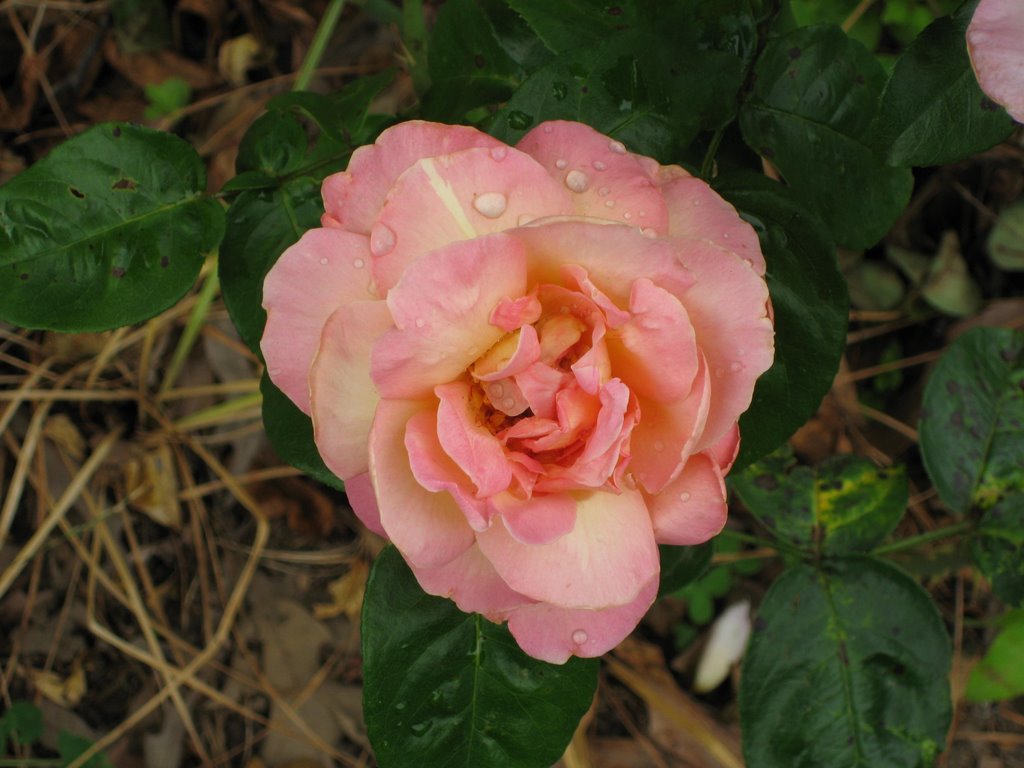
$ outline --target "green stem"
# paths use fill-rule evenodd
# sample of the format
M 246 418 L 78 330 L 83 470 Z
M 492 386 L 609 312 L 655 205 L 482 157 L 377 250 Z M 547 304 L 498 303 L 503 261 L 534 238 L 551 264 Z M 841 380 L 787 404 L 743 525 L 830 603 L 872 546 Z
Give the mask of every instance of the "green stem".
M 724 135 L 725 127 L 719 129 L 714 133 L 703 160 L 700 172 L 700 177 L 705 181 L 710 181 L 712 172 L 714 168 L 714 160 Z
M 885 554 L 914 548 L 920 545 L 945 538 L 951 537 L 971 530 L 974 524 L 970 521 L 965 521 L 910 537 L 876 548 L 874 554 Z
M 429 73 L 426 66 L 427 54 L 427 36 L 422 4 L 422 0 L 403 0 L 403 23 L 402 36 L 409 58 L 408 67 L 415 91 L 419 96 L 426 92 L 430 84 Z
M 314 36 L 313 40 L 294 81 L 293 90 L 298 91 L 305 90 L 309 85 L 337 25 L 345 4 L 345 0 L 331 0 Z
M 189 354 L 200 332 L 219 287 L 219 282 L 216 270 L 211 269 L 207 276 L 201 289 L 197 300 L 192 310 L 166 372 L 159 391 L 166 392 L 174 385 Z

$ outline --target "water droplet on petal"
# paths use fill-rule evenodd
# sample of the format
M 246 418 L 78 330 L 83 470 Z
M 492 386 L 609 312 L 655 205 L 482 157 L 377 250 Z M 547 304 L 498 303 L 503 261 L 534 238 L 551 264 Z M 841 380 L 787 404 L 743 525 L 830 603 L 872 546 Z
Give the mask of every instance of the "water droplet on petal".
M 625 146 L 620 141 L 612 140 L 609 144 L 609 148 L 613 153 L 620 154 L 625 154 L 626 150 Z
M 664 450 L 665 446 L 664 442 L 660 440 L 658 440 L 654 442 L 654 447 L 656 451 L 660 451 Z
M 514 398 L 510 397 L 505 397 L 502 402 L 502 406 L 507 409 L 511 409 L 515 404 Z
M 492 159 L 499 162 L 505 159 L 508 153 L 508 147 L 495 147 L 490 150 L 490 155 Z
M 742 363 L 738 361 L 733 361 L 730 366 L 730 370 L 733 372 L 739 372 L 745 367 Z
M 567 168 L 568 162 L 564 159 L 558 159 L 555 164 L 556 168 L 560 170 Z
M 604 171 L 607 167 L 605 163 L 599 160 L 593 161 L 593 167 L 598 171 Z
M 730 238 L 730 234 L 726 232 L 727 233 L 723 233 L 723 238 L 728 239 Z
M 605 206 L 610 209 L 614 207 L 615 205 L 615 201 L 613 200 L 606 200 L 605 202 Z
M 701 202 L 700 199 L 696 197 L 692 199 L 692 204 L 695 206 L 700 206 Z
M 363 268 L 365 265 L 365 261 L 361 258 L 355 258 L 352 263 L 354 268 L 359 269 Z
M 425 322 L 423 318 L 416 318 L 414 322 L 415 326 L 418 328 L 422 328 L 425 326 Z
M 646 216 L 646 212 L 642 210 L 638 212 L 638 216 L 642 218 Z
M 490 192 L 479 195 L 474 199 L 472 204 L 475 210 L 482 215 L 488 218 L 497 218 L 503 214 L 507 206 L 507 199 L 505 195 L 499 192 Z
M 623 218 L 628 221 L 632 218 L 632 214 L 629 212 L 627 212 L 623 214 Z
M 270 367 L 267 372 L 271 377 L 276 376 L 280 373 L 280 368 L 276 367 Z
M 690 500 L 691 496 L 690 492 L 685 491 L 680 494 L 679 498 L 681 502 L 687 502 Z
M 548 134 L 552 133 L 553 129 L 554 128 L 550 125 L 544 125 L 543 128 L 543 132 Z
M 610 189 L 607 187 L 601 187 L 598 192 L 598 193 L 601 197 L 606 196 L 610 193 Z
M 492 396 L 496 398 L 501 397 L 504 393 L 504 388 L 502 384 L 498 383 L 490 387 L 490 392 Z
M 585 630 L 579 629 L 574 631 L 572 635 L 572 641 L 577 645 L 581 645 L 587 642 L 588 638 L 588 635 Z
M 327 265 L 329 264 L 329 260 L 327 257 L 323 257 L 319 260 L 321 265 Z
M 578 170 L 572 170 L 566 176 L 565 183 L 568 188 L 574 192 L 581 193 L 585 191 L 589 186 L 590 181 L 586 174 Z
M 389 227 L 382 223 L 377 223 L 370 232 L 370 248 L 371 252 L 374 256 L 381 257 L 386 255 L 394 249 L 396 242 L 396 237 L 394 231 Z
M 653 238 L 657 237 L 657 233 L 655 229 L 647 227 L 649 228 L 641 228 L 641 234 L 646 237 Z

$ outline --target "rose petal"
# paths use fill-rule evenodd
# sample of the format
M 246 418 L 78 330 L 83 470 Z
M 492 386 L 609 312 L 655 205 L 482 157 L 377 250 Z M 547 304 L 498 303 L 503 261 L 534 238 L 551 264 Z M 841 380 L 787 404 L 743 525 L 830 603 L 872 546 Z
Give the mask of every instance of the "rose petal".
M 541 603 L 525 606 L 512 611 L 509 616 L 509 629 L 522 649 L 531 656 L 555 664 L 565 663 L 572 655 L 587 658 L 598 657 L 615 647 L 631 633 L 652 604 L 658 592 L 658 578 L 656 577 L 646 583 L 636 597 L 628 604 L 602 610 L 584 610 L 561 608 Z
M 699 366 L 695 335 L 687 313 L 680 300 L 644 277 L 633 282 L 630 300 L 631 319 L 608 340 L 608 351 L 612 369 L 637 395 L 665 402 L 681 400 L 689 393 Z
M 563 607 L 597 609 L 626 604 L 635 600 L 642 587 L 659 572 L 659 559 L 647 508 L 640 492 L 627 490 L 619 494 L 600 492 L 573 494 L 577 502 L 576 525 L 570 533 L 550 543 L 542 545 L 526 545 L 516 540 L 498 517 L 487 531 L 478 534 L 478 543 L 501 577 L 512 589 L 534 599 Z
M 501 330 L 488 322 L 491 312 L 502 297 L 523 295 L 526 287 L 525 254 L 519 241 L 507 235 L 499 234 L 453 244 L 422 256 L 407 268 L 401 280 L 388 294 L 387 299 L 396 327 L 379 340 L 372 352 L 372 376 L 382 396 L 389 398 L 417 398 L 430 396 L 435 385 L 456 379 L 486 350 L 503 335 Z
M 474 534 L 463 513 L 447 492 L 432 493 L 419 484 L 412 473 L 405 441 L 406 427 L 413 415 L 432 408 L 431 402 L 382 400 L 378 406 L 369 438 L 370 471 L 377 497 L 382 527 L 410 564 L 421 567 L 436 567 L 451 562 L 473 544 Z
M 366 472 L 368 468 L 367 440 L 379 397 L 370 377 L 370 351 L 375 340 L 392 326 L 391 316 L 384 301 L 360 301 L 340 308 L 325 322 L 319 349 L 309 374 L 314 438 L 317 448 L 325 463 L 335 474 L 344 479 Z
M 525 326 L 505 336 L 475 362 L 471 370 L 471 375 L 477 380 L 491 382 L 503 380 L 522 372 L 540 358 L 541 351 L 537 333 L 533 326 Z
M 552 180 L 540 165 L 527 155 L 512 149 L 504 149 L 500 155 L 488 149 L 469 149 L 452 154 L 423 159 L 407 170 L 392 188 L 371 233 L 370 248 L 374 254 L 373 275 L 383 291 L 397 283 L 408 265 L 421 254 L 455 242 L 509 229 L 537 216 L 571 213 L 570 193 Z M 390 233 L 385 240 L 375 239 L 374 232 Z
M 542 311 L 541 305 L 535 294 L 531 294 L 513 299 L 503 297 L 493 311 L 489 320 L 491 324 L 496 326 L 507 332 L 511 332 L 524 326 L 534 323 L 540 318 Z
M 531 604 L 532 600 L 511 590 L 500 578 L 490 563 L 482 554 L 478 546 L 474 545 L 457 558 L 442 566 L 431 568 L 412 566 L 412 570 L 423 590 L 432 595 L 453 599 L 461 610 L 468 613 L 480 613 L 493 622 L 504 621 L 509 612 L 518 607 Z
M 704 451 L 719 467 L 724 475 L 728 474 L 738 454 L 740 445 L 740 433 L 738 424 L 735 424 L 715 443 Z
M 368 234 L 385 200 L 387 194 L 401 174 L 422 158 L 433 157 L 475 147 L 502 148 L 504 144 L 472 127 L 440 124 L 421 121 L 407 121 L 391 127 L 381 133 L 374 144 L 358 148 L 353 154 L 346 171 L 329 176 L 323 183 L 322 192 L 326 214 L 347 230 Z
M 471 404 L 472 389 L 468 383 L 458 381 L 437 386 L 434 391 L 440 401 L 437 413 L 437 433 L 443 450 L 475 484 L 478 498 L 487 498 L 507 489 L 512 479 L 512 472 L 502 444 L 493 434 L 478 421 L 477 414 Z
M 966 34 L 970 60 L 982 90 L 992 99 L 1005 107 L 1011 116 L 1018 122 L 1024 122 L 1024 11 L 1024 7 L 1019 0 L 981 0 L 974 12 Z
M 650 509 L 656 538 L 659 544 L 692 545 L 703 543 L 719 533 L 724 526 L 727 518 L 726 489 L 722 473 L 717 464 L 705 454 L 697 454 L 690 457 L 680 474 L 659 493 L 649 500 Z
M 357 516 L 368 529 L 381 536 L 386 536 L 380 522 L 379 510 L 377 506 L 375 492 L 368 472 L 363 473 L 349 478 L 345 481 L 345 492 L 350 505 Z
M 539 361 L 514 377 L 515 382 L 528 403 L 530 408 L 535 416 L 546 419 L 554 419 L 556 415 L 556 399 L 569 375 Z
M 334 229 L 314 229 L 308 231 L 282 254 L 265 279 L 263 289 L 263 305 L 267 312 L 267 320 L 261 346 L 271 380 L 306 414 L 310 414 L 308 373 L 317 350 L 325 321 L 339 307 L 353 302 L 378 298 L 370 277 L 370 257 L 366 238 Z
M 702 180 L 688 175 L 681 176 L 675 175 L 660 188 L 668 207 L 669 233 L 673 236 L 708 240 L 721 248 L 731 251 L 750 264 L 758 275 L 764 276 L 766 267 L 758 237 L 752 226 L 741 218 L 734 207 L 712 190 L 710 186 Z
M 638 227 L 649 228 L 660 234 L 667 233 L 667 218 L 665 204 L 640 157 L 626 151 L 623 145 L 581 123 L 562 121 L 549 121 L 537 126 L 521 139 L 516 147 L 537 159 L 553 177 L 572 191 L 575 212 L 580 215 L 619 221 Z
M 507 494 L 494 499 L 494 506 L 501 513 L 506 529 L 519 542 L 530 545 L 542 545 L 556 540 L 572 531 L 575 525 L 577 504 L 575 499 L 565 494 L 556 493 L 537 496 L 524 500 L 515 499 Z

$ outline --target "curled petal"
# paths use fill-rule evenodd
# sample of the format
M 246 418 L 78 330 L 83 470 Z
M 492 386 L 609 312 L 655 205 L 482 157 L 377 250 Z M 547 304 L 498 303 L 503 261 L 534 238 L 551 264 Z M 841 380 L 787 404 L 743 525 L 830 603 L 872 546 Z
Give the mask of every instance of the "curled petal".
M 263 288 L 263 305 L 267 312 L 267 321 L 261 345 L 270 378 L 304 413 L 310 414 L 308 372 L 316 354 L 324 324 L 335 309 L 350 303 L 378 298 L 370 280 L 370 258 L 366 237 L 332 229 L 314 229 L 305 233 L 300 240 L 285 251 L 266 277 Z
M 429 491 L 419 484 L 412 472 L 405 442 L 406 427 L 412 417 L 433 407 L 430 402 L 382 400 L 377 409 L 369 439 L 370 471 L 377 497 L 382 528 L 410 564 L 419 567 L 437 567 L 450 562 L 463 553 L 473 544 L 474 534 L 463 513 L 449 493 Z
M 571 532 L 545 545 L 528 545 L 517 541 L 498 517 L 488 530 L 478 534 L 478 543 L 501 577 L 514 590 L 534 599 L 562 607 L 600 609 L 627 604 L 635 600 L 643 586 L 659 572 L 659 558 L 646 505 L 639 491 L 626 490 L 619 494 L 604 492 L 573 494 L 576 504 L 576 524 Z
M 975 10 L 966 34 L 971 63 L 982 90 L 992 99 L 1005 107 L 1011 116 L 1018 122 L 1024 122 L 1024 26 L 1024 7 L 1019 0 L 981 0 Z
M 380 522 L 379 510 L 376 501 L 376 496 L 372 484 L 368 471 L 345 480 L 345 491 L 350 505 L 357 516 L 368 529 L 381 536 L 386 536 Z
M 631 633 L 653 602 L 658 592 L 658 579 L 656 575 L 644 585 L 636 597 L 628 604 L 600 610 L 584 610 L 564 608 L 539 603 L 519 608 L 511 612 L 509 618 L 509 629 L 523 650 L 533 657 L 555 664 L 565 663 L 572 655 L 588 658 L 600 656 L 615 647 Z
M 661 544 L 692 545 L 703 543 L 719 533 L 725 525 L 727 517 L 726 490 L 723 475 L 717 464 L 705 454 L 698 454 L 690 457 L 680 474 L 649 502 L 656 540 Z
M 502 444 L 492 433 L 479 422 L 470 401 L 472 390 L 469 384 L 458 381 L 436 387 L 435 392 L 440 401 L 437 413 L 437 432 L 440 443 L 446 453 L 475 484 L 478 498 L 487 498 L 507 489 L 512 479 L 512 472 Z
M 345 479 L 366 472 L 368 467 L 367 441 L 379 396 L 369 375 L 371 349 L 374 341 L 392 326 L 391 315 L 383 301 L 361 301 L 344 306 L 331 315 L 323 327 L 319 351 L 309 373 L 314 439 L 325 464 L 338 476 Z

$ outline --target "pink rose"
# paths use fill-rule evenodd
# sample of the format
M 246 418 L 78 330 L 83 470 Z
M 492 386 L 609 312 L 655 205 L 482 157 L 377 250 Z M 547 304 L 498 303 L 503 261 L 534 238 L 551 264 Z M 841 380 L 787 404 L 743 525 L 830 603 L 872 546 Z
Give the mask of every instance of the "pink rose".
M 1024 122 L 1024 0 L 981 0 L 976 9 L 967 30 L 968 50 L 972 65 L 982 90 L 991 98 L 1006 108 L 1007 112 L 1018 122 Z
M 308 232 L 282 255 L 263 285 L 268 318 L 262 346 L 271 379 L 313 419 L 316 443 L 328 467 L 344 480 L 354 509 L 367 526 L 394 542 L 427 592 L 453 599 L 461 609 L 505 622 L 526 653 L 554 663 L 606 653 L 634 628 L 657 594 L 659 575 L 658 543 L 692 545 L 718 534 L 726 519 L 724 476 L 738 451 L 737 417 L 749 406 L 755 381 L 773 362 L 773 335 L 759 239 L 728 203 L 678 166 L 663 167 L 582 124 L 550 121 L 532 130 L 514 149 L 472 128 L 409 121 L 385 131 L 374 144 L 355 151 L 347 170 L 325 180 L 323 227 Z

